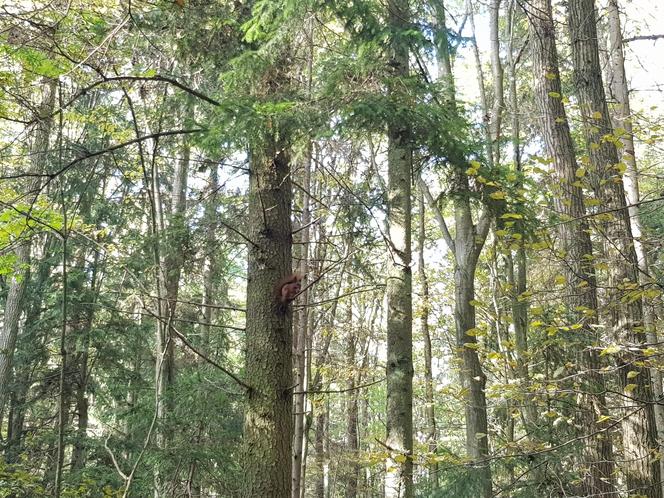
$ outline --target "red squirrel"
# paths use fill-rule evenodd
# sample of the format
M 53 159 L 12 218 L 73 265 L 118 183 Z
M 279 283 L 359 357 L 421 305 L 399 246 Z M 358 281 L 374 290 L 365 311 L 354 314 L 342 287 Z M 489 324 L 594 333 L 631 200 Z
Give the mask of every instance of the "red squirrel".
M 301 282 L 305 274 L 297 271 L 285 277 L 284 277 L 277 282 L 275 286 L 275 298 L 278 300 L 280 304 L 285 306 L 291 303 L 301 291 Z

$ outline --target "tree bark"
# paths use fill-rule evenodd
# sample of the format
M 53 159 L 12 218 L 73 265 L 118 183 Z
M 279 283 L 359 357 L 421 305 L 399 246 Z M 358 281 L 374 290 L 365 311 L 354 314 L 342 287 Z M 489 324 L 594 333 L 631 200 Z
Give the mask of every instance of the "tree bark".
M 631 298 L 632 285 L 638 285 L 638 260 L 636 255 L 622 177 L 621 162 L 614 142 L 605 138 L 613 133 L 602 80 L 597 37 L 595 0 L 571 0 L 568 5 L 568 19 L 572 48 L 574 85 L 578 95 L 588 153 L 592 169 L 591 182 L 604 208 L 615 211 L 600 222 L 599 227 L 606 241 L 605 245 L 609 268 L 607 299 L 609 310 L 610 327 L 617 342 L 625 346 L 626 353 L 618 355 L 619 376 L 624 393 L 624 415 L 622 422 L 624 461 L 623 467 L 629 494 L 645 494 L 650 498 L 660 498 L 662 494 L 660 467 L 653 457 L 658 447 L 653 405 L 653 394 L 649 369 L 639 365 L 644 356 L 627 351 L 638 350 L 646 340 L 641 297 Z
M 244 479 L 242 496 L 246 498 L 265 496 L 284 498 L 291 498 L 293 420 L 292 415 L 292 312 L 279 302 L 275 295 L 275 285 L 282 278 L 291 273 L 291 248 L 292 244 L 290 160 L 284 143 L 265 133 L 262 143 L 255 144 L 251 150 L 248 231 L 249 244 L 246 326 L 246 376 L 252 387 L 248 394 L 244 428 Z
M 387 219 L 389 236 L 387 256 L 388 260 L 387 295 L 387 363 L 386 367 L 387 389 L 386 423 L 387 429 L 386 444 L 390 452 L 386 465 L 385 486 L 386 498 L 411 498 L 413 494 L 413 478 L 412 389 L 413 366 L 412 359 L 412 294 L 411 255 L 411 184 L 412 152 L 409 142 L 408 130 L 401 125 L 390 123 L 388 127 L 388 166 Z M 389 24 L 395 38 L 391 41 L 390 64 L 394 80 L 408 76 L 408 66 L 409 52 L 407 45 L 399 41 L 396 33 L 408 27 L 409 7 L 406 0 L 388 0 Z M 401 91 L 396 80 L 390 90 L 390 95 L 395 96 Z
M 633 136 L 632 115 L 625 66 L 622 31 L 618 4 L 618 0 L 609 0 L 607 10 L 609 37 L 609 49 L 610 61 L 608 73 L 610 78 L 608 86 L 613 101 L 617 102 L 613 109 L 613 116 L 617 134 L 623 146 L 622 159 L 626 165 L 626 172 L 624 176 L 624 184 L 633 237 L 639 268 L 639 281 L 642 287 L 651 282 L 649 263 L 643 239 L 644 236 L 638 203 L 640 202 L 638 171 Z M 657 316 L 653 305 L 644 297 L 644 322 L 648 344 L 658 344 L 658 337 L 656 327 Z M 657 402 L 654 406 L 655 417 L 661 453 L 664 440 L 664 405 Z M 662 374 L 659 369 L 653 367 L 650 371 L 655 398 L 660 398 L 663 393 L 663 383 Z M 659 458 L 660 474 L 664 477 L 664 458 Z M 617 133 L 620 128 L 625 132 Z M 662 485 L 664 495 L 664 481 Z
M 433 458 L 437 455 L 437 443 L 435 409 L 432 369 L 432 347 L 429 323 L 430 300 L 428 279 L 426 271 L 424 254 L 426 237 L 425 230 L 426 220 L 425 216 L 424 195 L 420 188 L 418 195 L 419 222 L 418 239 L 418 271 L 421 289 L 420 325 L 424 347 L 425 416 L 426 420 L 426 427 L 425 431 L 428 451 Z M 438 465 L 434 458 L 429 466 L 429 477 L 432 489 L 436 490 L 439 486 Z
M 547 150 L 553 161 L 556 181 L 553 186 L 555 207 L 566 222 L 559 224 L 559 233 L 565 258 L 563 269 L 569 294 L 566 301 L 570 316 L 583 327 L 583 336 L 587 338 L 580 360 L 588 374 L 584 384 L 584 392 L 579 398 L 580 415 L 588 437 L 584 437 L 583 461 L 587 469 L 584 478 L 584 491 L 587 495 L 602 494 L 602 496 L 616 497 L 612 448 L 610 439 L 600 431 L 604 428 L 596 423 L 599 417 L 608 415 L 604 398 L 605 387 L 603 379 L 597 372 L 599 362 L 595 350 L 591 348 L 597 340 L 595 329 L 597 322 L 597 299 L 596 282 L 592 258 L 592 246 L 587 224 L 583 218 L 585 211 L 582 190 L 578 183 L 577 170 L 574 148 L 561 96 L 561 87 L 553 21 L 550 0 L 535 0 L 529 14 L 536 102 L 540 113 L 541 127 Z
M 306 368 L 309 351 L 307 350 L 309 317 L 308 298 L 309 292 L 305 289 L 300 296 L 300 300 L 303 305 L 298 311 L 293 347 L 294 363 L 294 378 L 295 390 L 301 392 L 294 396 L 294 419 L 292 485 L 292 498 L 300 498 L 302 484 L 302 474 L 305 439 L 305 423 L 306 393 L 308 386 L 307 370 Z M 305 161 L 303 174 L 302 213 L 301 224 L 303 228 L 300 232 L 301 251 L 300 258 L 300 272 L 305 275 L 308 271 L 311 211 L 310 210 L 311 169 L 311 160 L 312 146 L 309 144 Z
M 0 328 L 0 414 L 3 413 L 8 393 L 7 388 L 11 374 L 13 356 L 15 350 L 20 318 L 23 308 L 23 300 L 30 273 L 30 257 L 32 244 L 30 237 L 26 236 L 24 240 L 16 241 L 15 260 L 16 269 L 11 276 L 5 305 L 2 330 Z M 38 107 L 32 143 L 30 148 L 31 154 L 31 162 L 30 167 L 32 173 L 41 173 L 47 170 L 47 166 L 49 143 L 56 92 L 56 80 L 49 79 L 44 81 L 42 91 L 41 102 Z M 42 179 L 38 175 L 28 181 L 26 187 L 27 199 L 34 203 L 41 189 Z

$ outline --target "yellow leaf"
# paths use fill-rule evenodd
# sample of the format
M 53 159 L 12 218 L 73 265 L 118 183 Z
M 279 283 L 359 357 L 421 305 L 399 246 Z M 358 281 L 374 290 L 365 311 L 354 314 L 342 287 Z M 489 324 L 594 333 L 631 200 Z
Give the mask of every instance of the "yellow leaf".
M 606 415 L 601 415 L 597 420 L 596 422 L 599 424 L 600 424 L 609 420 L 611 420 L 611 417 Z
M 567 280 L 566 280 L 565 276 L 561 275 L 556 275 L 556 277 L 554 279 L 554 283 L 558 285 L 562 285 L 566 284 Z
M 561 98 L 561 94 L 559 92 L 551 91 L 547 93 L 549 94 L 548 95 L 553 98 Z
M 490 194 L 489 195 L 490 197 L 495 200 L 501 200 L 506 198 L 506 196 L 505 192 L 501 191 L 497 191 Z
M 641 372 L 637 371 L 631 370 L 633 371 L 629 371 L 626 376 L 627 378 L 628 379 L 632 379 L 638 376 L 640 373 Z
M 582 167 L 580 167 L 576 170 L 575 175 L 577 178 L 581 178 L 585 177 L 587 170 L 586 172 L 586 168 Z
M 602 119 L 602 113 L 598 111 L 594 111 L 592 115 L 593 119 L 598 120 Z
M 402 464 L 406 462 L 407 460 L 407 456 L 402 454 L 401 454 L 394 456 L 394 461 L 397 463 Z
M 605 348 L 600 352 L 600 356 L 610 355 L 613 354 L 620 352 L 621 348 L 617 345 L 612 345 Z
M 625 386 L 624 391 L 626 393 L 630 393 L 634 391 L 638 386 L 637 384 L 629 384 Z

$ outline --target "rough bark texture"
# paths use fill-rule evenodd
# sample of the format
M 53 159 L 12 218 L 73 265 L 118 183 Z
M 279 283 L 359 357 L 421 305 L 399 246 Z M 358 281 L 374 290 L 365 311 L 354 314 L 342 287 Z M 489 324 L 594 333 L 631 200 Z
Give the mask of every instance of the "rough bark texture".
M 412 390 L 413 365 L 412 360 L 412 297 L 411 252 L 411 183 L 412 151 L 408 141 L 408 131 L 402 124 L 390 123 L 388 127 L 388 181 L 387 218 L 389 229 L 387 295 L 387 399 L 386 416 L 387 434 L 386 443 L 390 450 L 385 479 L 385 498 L 409 498 L 413 496 L 413 479 Z M 408 46 L 396 36 L 392 42 L 390 66 L 394 80 L 408 75 Z M 408 27 L 408 3 L 404 0 L 389 0 L 388 4 L 389 20 L 392 31 L 396 33 Z M 392 96 L 401 91 L 396 82 L 394 88 L 390 89 Z
M 633 136 L 632 115 L 625 66 L 620 16 L 617 0 L 609 0 L 607 9 L 610 63 L 608 85 L 612 101 L 617 102 L 612 110 L 616 130 L 622 128 L 624 133 L 617 134 L 623 146 L 622 159 L 626 165 L 626 171 L 623 179 L 627 201 L 631 205 L 628 209 L 639 268 L 639 281 L 642 286 L 649 284 L 650 267 L 643 240 L 644 236 L 638 203 L 640 202 L 638 171 L 637 166 Z M 658 344 L 656 325 L 657 317 L 653 305 L 644 298 L 644 322 L 648 343 Z M 661 451 L 664 440 L 664 405 L 658 403 L 654 405 L 655 419 Z M 663 392 L 662 374 L 656 367 L 650 370 L 655 399 L 661 397 Z M 660 472 L 664 477 L 664 458 L 659 458 Z M 664 481 L 662 485 L 664 495 Z
M 283 144 L 271 137 L 266 137 L 260 147 L 253 147 L 251 158 L 248 230 L 247 236 L 253 242 L 249 245 L 246 326 L 246 376 L 252 388 L 248 394 L 244 428 L 244 469 L 245 475 L 242 496 L 248 498 L 262 497 L 291 498 L 292 440 L 293 427 L 292 414 L 292 323 L 290 307 L 286 308 L 275 298 L 275 283 L 292 272 L 291 263 L 292 231 L 291 226 L 291 188 L 289 158 Z
M 23 299 L 30 272 L 31 239 L 27 236 L 24 240 L 16 242 L 17 247 L 15 251 L 16 261 L 16 269 L 10 278 L 3 319 L 3 326 L 0 330 L 0 414 L 2 414 L 8 394 L 6 390 L 11 375 L 12 363 L 19 327 L 20 316 L 23 308 Z M 44 82 L 42 95 L 36 118 L 31 147 L 31 172 L 40 173 L 47 170 L 47 157 L 52 120 L 52 114 L 55 102 L 56 88 L 56 81 L 48 79 Z M 32 177 L 26 186 L 27 200 L 35 200 L 41 189 L 42 182 L 40 177 Z
M 579 398 L 580 414 L 585 432 L 583 456 L 584 466 L 584 492 L 588 495 L 600 494 L 604 496 L 615 497 L 613 458 L 610 439 L 600 432 L 603 428 L 596 423 L 597 418 L 607 413 L 604 397 L 605 388 L 602 377 L 596 373 L 599 365 L 596 352 L 589 347 L 597 340 L 593 325 L 597 323 L 597 290 L 592 258 L 592 247 L 587 224 L 584 220 L 559 224 L 559 231 L 564 257 L 563 271 L 566 278 L 568 308 L 570 319 L 582 324 L 583 335 L 578 336 L 589 338 L 582 351 L 580 360 L 587 374 L 584 379 L 583 394 Z M 536 102 L 540 113 L 543 137 L 555 171 L 556 183 L 552 185 L 556 210 L 564 219 L 576 219 L 585 215 L 582 190 L 578 185 L 577 166 L 573 144 L 561 96 L 561 86 L 550 0 L 535 0 L 529 14 Z
M 629 294 L 638 282 L 638 263 L 626 201 L 619 156 L 614 141 L 604 139 L 613 132 L 603 86 L 598 46 L 594 0 L 571 0 L 568 5 L 568 16 L 572 50 L 574 85 L 579 97 L 579 103 L 592 173 L 593 186 L 605 209 L 618 210 L 600 220 L 599 228 L 606 241 L 605 248 L 609 266 L 607 301 L 609 308 L 610 327 L 617 342 L 635 351 L 647 340 L 644 331 L 642 301 L 640 297 L 632 299 Z M 653 395 L 649 369 L 637 364 L 644 358 L 631 352 L 619 356 L 618 363 L 620 381 L 625 394 L 625 417 L 622 421 L 624 461 L 623 468 L 629 493 L 658 498 L 662 496 L 659 464 L 653 457 L 657 449 L 656 430 L 652 400 Z M 638 373 L 635 378 L 627 377 L 630 372 Z

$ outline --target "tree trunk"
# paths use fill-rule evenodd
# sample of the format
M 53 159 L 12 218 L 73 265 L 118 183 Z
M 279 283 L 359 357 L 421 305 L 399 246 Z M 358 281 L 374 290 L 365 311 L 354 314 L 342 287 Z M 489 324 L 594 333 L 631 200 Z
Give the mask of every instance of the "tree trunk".
M 597 372 L 599 365 L 597 354 L 591 347 L 597 340 L 595 329 L 597 322 L 597 298 L 596 283 L 592 259 L 592 247 L 587 223 L 582 218 L 585 214 L 582 190 L 578 183 L 577 170 L 574 148 L 561 97 L 561 87 L 550 0 L 534 0 L 533 13 L 529 14 L 536 102 L 541 115 L 541 127 L 548 152 L 552 159 L 557 181 L 551 186 L 554 190 L 555 208 L 565 220 L 578 220 L 559 224 L 559 234 L 565 256 L 564 272 L 569 296 L 566 301 L 570 316 L 583 327 L 583 337 L 587 337 L 580 360 L 588 374 L 579 403 L 581 417 L 587 436 L 583 438 L 584 445 L 583 458 L 585 467 L 584 490 L 587 495 L 601 494 L 610 497 L 616 497 L 614 482 L 613 456 L 610 438 L 601 432 L 605 428 L 597 424 L 597 419 L 608 414 L 604 398 L 605 389 L 603 379 Z
M 158 254 L 163 254 L 163 261 L 158 259 L 160 265 L 158 283 L 162 290 L 157 294 L 166 302 L 159 305 L 156 348 L 157 358 L 155 373 L 158 419 L 161 425 L 156 431 L 156 444 L 159 449 L 166 450 L 168 445 L 169 431 L 164 425 L 172 407 L 168 401 L 168 391 L 175 381 L 174 340 L 174 322 L 176 314 L 180 277 L 184 262 L 184 256 L 188 239 L 188 232 L 186 216 L 186 197 L 190 155 L 190 143 L 185 137 L 182 149 L 182 156 L 175 164 L 171 192 L 171 206 L 167 213 L 168 223 L 163 232 L 164 237 Z M 160 475 L 159 466 L 155 465 L 155 498 L 163 496 L 164 483 Z M 153 197 L 158 213 L 162 212 L 158 181 L 154 181 Z
M 294 395 L 294 428 L 292 482 L 292 498 L 300 498 L 302 484 L 302 474 L 305 437 L 305 419 L 306 395 L 308 379 L 306 373 L 307 357 L 310 353 L 307 349 L 308 338 L 309 310 L 307 306 L 308 300 L 308 291 L 304 290 L 299 298 L 303 306 L 298 311 L 297 323 L 293 346 L 294 362 L 294 377 L 295 390 L 301 393 Z M 305 275 L 308 271 L 311 211 L 310 213 L 311 165 L 312 144 L 309 144 L 305 161 L 303 175 L 302 211 L 301 226 L 305 227 L 300 231 L 301 252 L 300 257 L 300 272 Z
M 479 254 L 486 238 L 486 233 L 482 229 L 478 235 L 473 222 L 469 199 L 463 192 L 468 192 L 467 178 L 464 173 L 457 169 L 456 173 L 457 195 L 454 200 L 455 222 L 456 235 L 454 249 L 455 264 L 454 269 L 455 297 L 455 308 L 454 313 L 456 333 L 456 345 L 462 362 L 460 374 L 461 384 L 465 391 L 466 449 L 467 455 L 472 461 L 477 461 L 474 479 L 478 483 L 477 495 L 486 498 L 492 496 L 492 481 L 490 464 L 487 460 L 489 454 L 487 408 L 485 395 L 486 377 L 482 369 L 477 350 L 477 342 L 474 332 L 476 328 L 476 317 L 475 308 L 471 301 L 475 301 L 474 279 Z
M 29 278 L 30 268 L 31 240 L 27 230 L 23 235 L 26 239 L 16 242 L 15 258 L 15 270 L 10 278 L 3 319 L 3 325 L 0 331 L 0 421 L 8 394 L 6 390 L 11 375 L 12 363 L 19 327 L 20 316 L 23 309 L 23 299 Z M 56 81 L 50 79 L 43 82 L 42 97 L 36 118 L 33 140 L 30 148 L 31 154 L 31 172 L 36 173 L 46 172 L 53 110 L 55 104 L 56 86 Z M 29 204 L 35 201 L 41 189 L 42 181 L 41 176 L 31 177 L 26 186 L 27 197 L 23 200 Z
M 437 452 L 437 445 L 434 392 L 432 370 L 432 352 L 431 337 L 429 327 L 429 308 L 430 304 L 428 279 L 425 266 L 424 252 L 426 239 L 425 228 L 426 220 L 425 216 L 424 195 L 420 188 L 418 198 L 419 220 L 418 243 L 418 270 L 421 288 L 421 308 L 419 312 L 424 352 L 425 409 L 426 427 L 425 431 L 428 451 L 434 458 Z M 438 467 L 437 461 L 433 460 L 429 467 L 429 477 L 432 489 L 436 490 L 439 486 Z
M 358 373 L 355 367 L 356 363 L 357 335 L 356 329 L 353 324 L 352 305 L 352 298 L 348 298 L 348 313 L 346 324 L 348 332 L 348 336 L 346 350 L 346 359 L 348 374 L 348 378 L 346 384 L 348 391 L 346 394 L 346 451 L 347 461 L 345 498 L 356 498 L 358 489 L 358 477 L 359 473 L 358 456 L 359 447 L 358 442 L 358 403 L 356 387 L 356 377 Z
M 640 285 L 644 286 L 650 284 L 650 272 L 649 263 L 643 240 L 643 230 L 638 203 L 640 202 L 638 173 L 633 136 L 632 115 L 630 104 L 623 48 L 623 41 L 619 11 L 617 0 L 609 0 L 607 12 L 610 45 L 609 91 L 616 104 L 613 109 L 613 116 L 616 127 L 616 133 L 623 146 L 622 160 L 626 165 L 624 180 L 624 186 L 627 200 L 635 251 L 638 259 Z M 644 298 L 643 316 L 648 344 L 655 344 L 659 342 L 655 327 L 656 319 L 654 307 Z M 664 405 L 657 402 L 654 406 L 655 419 L 661 453 L 664 440 Z M 656 368 L 651 368 L 650 372 L 655 398 L 661 397 L 663 392 L 662 373 Z M 660 474 L 664 477 L 664 458 L 659 458 Z M 625 130 L 618 134 L 618 129 Z
M 411 252 L 411 179 L 412 151 L 408 143 L 408 130 L 401 125 L 390 123 L 388 127 L 388 166 L 387 221 L 389 229 L 387 295 L 387 396 L 386 419 L 387 433 L 386 444 L 390 452 L 387 462 L 385 481 L 386 498 L 411 498 L 413 494 L 413 479 L 412 388 L 413 367 L 412 358 L 412 297 Z M 396 79 L 408 76 L 409 48 L 397 39 L 391 41 L 391 58 L 392 76 Z M 394 35 L 408 26 L 408 3 L 404 0 L 388 0 L 389 23 Z M 395 97 L 402 89 L 396 86 L 390 89 L 390 94 Z
M 279 302 L 275 295 L 275 284 L 291 272 L 291 251 L 292 241 L 291 218 L 291 189 L 289 157 L 284 144 L 268 136 L 251 151 L 250 191 L 249 196 L 248 237 L 252 242 L 249 247 L 246 324 L 246 377 L 253 388 L 249 391 L 245 416 L 244 437 L 244 479 L 242 496 L 249 498 L 264 496 L 291 498 L 292 458 L 292 387 L 292 312 Z
M 631 351 L 620 355 L 618 361 L 620 381 L 625 394 L 625 415 L 622 421 L 623 448 L 625 462 L 623 466 L 629 493 L 658 498 L 662 496 L 659 462 L 652 458 L 658 447 L 653 405 L 653 395 L 649 369 L 638 365 L 644 358 L 631 352 L 641 347 L 646 340 L 644 331 L 642 301 L 640 297 L 630 298 L 633 288 L 630 284 L 638 285 L 638 261 L 634 245 L 622 178 L 623 171 L 615 144 L 605 138 L 613 133 L 601 75 L 594 0 L 571 0 L 568 5 L 568 18 L 572 48 L 575 87 L 578 94 L 586 141 L 592 172 L 591 180 L 604 209 L 615 211 L 599 226 L 606 241 L 605 245 L 609 266 L 609 278 L 607 294 L 611 329 L 617 342 Z

